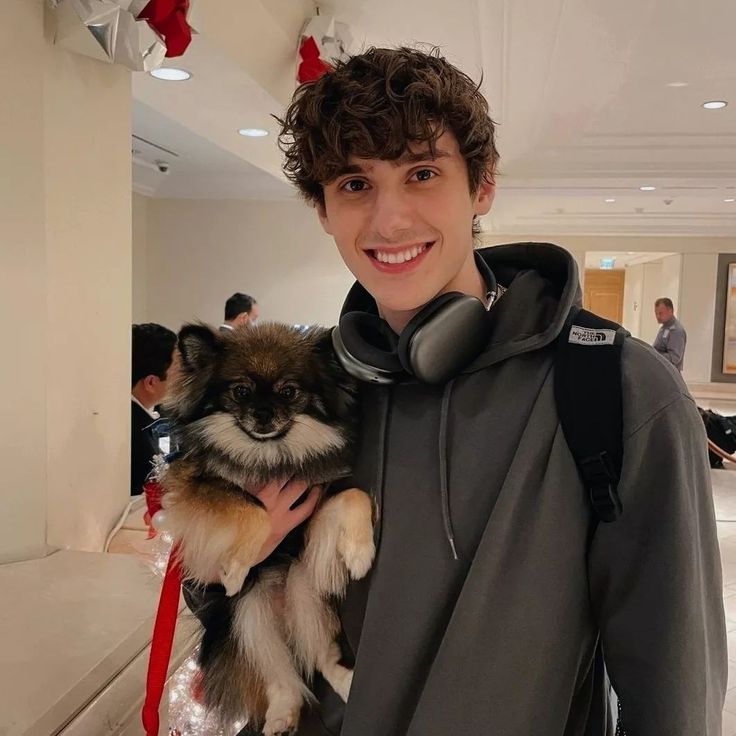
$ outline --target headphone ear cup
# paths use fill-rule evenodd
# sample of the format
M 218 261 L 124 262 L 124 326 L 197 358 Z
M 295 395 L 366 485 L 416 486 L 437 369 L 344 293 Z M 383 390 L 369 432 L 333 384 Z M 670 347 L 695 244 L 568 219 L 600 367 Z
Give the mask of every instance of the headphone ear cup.
M 402 365 L 397 354 L 397 345 L 398 339 L 379 316 L 361 312 L 350 312 L 341 317 L 338 328 L 340 337 L 347 352 L 358 362 L 388 373 L 397 374 L 403 373 Z
M 438 299 L 414 318 L 402 334 L 398 349 L 399 357 L 406 370 L 420 382 L 436 385 L 442 384 L 456 376 L 479 355 L 488 343 L 491 333 L 491 323 L 486 308 L 478 298 L 458 293 L 449 293 Z
M 436 314 L 448 305 L 465 296 L 459 292 L 449 292 L 438 297 L 428 304 L 413 317 L 402 332 L 398 340 L 397 355 L 403 369 L 410 375 L 415 376 L 415 371 L 412 365 L 411 354 L 412 342 L 416 334 L 430 321 L 434 318 Z

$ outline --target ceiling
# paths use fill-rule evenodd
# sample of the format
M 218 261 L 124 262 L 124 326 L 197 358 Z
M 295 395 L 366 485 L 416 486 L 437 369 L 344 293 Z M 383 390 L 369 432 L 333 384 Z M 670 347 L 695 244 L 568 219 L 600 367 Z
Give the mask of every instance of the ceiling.
M 433 43 L 473 78 L 480 79 L 498 127 L 498 145 L 501 152 L 497 200 L 482 227 L 489 233 L 687 235 L 736 236 L 736 203 L 723 200 L 736 197 L 736 5 L 732 0 L 704 0 L 696 5 L 683 0 L 456 0 L 451 4 L 437 0 L 324 0 L 319 8 L 350 24 L 356 51 L 369 44 Z M 143 74 L 134 75 L 133 131 L 138 136 L 176 153 L 167 175 L 141 163 L 134 165 L 135 188 L 148 195 L 165 197 L 279 199 L 294 196 L 281 176 L 276 123 L 270 116 L 281 112 L 293 89 L 296 42 L 303 20 L 314 12 L 314 4 L 303 0 L 221 0 L 198 3 L 198 34 L 186 55 L 175 63 L 194 73 L 189 82 L 165 83 Z M 265 139 L 247 139 L 236 134 L 240 127 L 263 127 L 272 133 Z M 700 104 L 716 98 L 732 103 L 723 110 L 704 110 Z M 155 149 L 143 151 L 138 159 L 155 161 Z M 640 192 L 642 185 L 656 186 L 656 191 Z

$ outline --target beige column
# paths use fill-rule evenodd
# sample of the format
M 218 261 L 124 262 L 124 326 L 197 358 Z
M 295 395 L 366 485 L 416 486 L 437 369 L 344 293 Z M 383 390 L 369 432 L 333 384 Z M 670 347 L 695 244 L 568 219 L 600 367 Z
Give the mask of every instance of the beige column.
M 686 381 L 696 383 L 710 383 L 711 375 L 715 312 L 716 308 L 715 297 L 718 269 L 718 253 L 684 253 L 683 258 L 679 300 L 676 313 L 686 329 L 688 337 L 684 363 L 683 376 Z
M 112 524 L 127 502 L 129 463 L 129 395 L 131 292 L 130 74 L 126 70 L 67 52 L 51 45 L 49 23 L 44 30 L 44 0 L 4 0 L 0 14 L 3 38 L 0 92 L 6 109 L 0 119 L 3 145 L 3 206 L 8 212 L 0 219 L 4 341 L 8 357 L 1 362 L 6 419 L 0 423 L 0 455 L 4 469 L 0 481 L 0 559 L 20 559 L 42 554 L 46 545 L 100 551 Z
M 41 1 L 5 0 L 0 9 L 0 322 L 2 345 L 0 352 L 0 386 L 2 390 L 2 409 L 0 413 L 0 562 L 43 554 L 45 547 L 46 506 L 46 278 L 43 131 L 44 42 L 42 28 L 43 15 Z

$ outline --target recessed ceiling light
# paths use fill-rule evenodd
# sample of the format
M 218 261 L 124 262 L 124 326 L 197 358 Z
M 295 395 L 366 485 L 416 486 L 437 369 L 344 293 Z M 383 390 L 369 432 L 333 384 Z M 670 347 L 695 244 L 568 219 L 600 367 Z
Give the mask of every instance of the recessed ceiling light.
M 183 69 L 168 67 L 164 67 L 155 69 L 150 72 L 151 76 L 164 81 L 184 81 L 191 78 L 191 73 Z
M 736 198 L 725 198 L 723 201 L 727 203 L 731 203 L 736 202 Z
M 689 86 L 688 82 L 679 81 L 675 81 L 673 82 L 667 83 L 668 88 L 669 87 L 678 88 Z
M 657 187 L 653 186 L 641 186 L 639 187 L 640 191 L 655 191 Z
M 250 137 L 264 137 L 268 135 L 268 131 L 264 129 L 256 128 L 243 128 L 238 130 L 238 132 L 241 136 Z
M 614 198 L 606 198 L 605 201 L 607 203 L 613 203 L 617 200 Z
M 706 109 L 720 109 L 724 108 L 728 105 L 727 101 L 719 100 L 712 101 L 703 102 L 702 107 Z

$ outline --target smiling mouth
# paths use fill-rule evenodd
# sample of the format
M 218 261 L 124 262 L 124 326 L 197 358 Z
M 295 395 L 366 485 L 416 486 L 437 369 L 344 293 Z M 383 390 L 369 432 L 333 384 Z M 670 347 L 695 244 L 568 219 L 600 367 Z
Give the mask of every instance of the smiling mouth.
M 434 241 L 415 244 L 399 250 L 373 249 L 367 251 L 371 258 L 385 265 L 399 265 L 411 262 L 420 257 L 434 245 Z
M 253 430 L 246 429 L 242 424 L 238 423 L 242 431 L 250 438 L 258 442 L 265 442 L 279 439 L 285 436 L 291 427 L 289 423 L 287 426 L 280 430 L 264 433 L 257 432 Z

